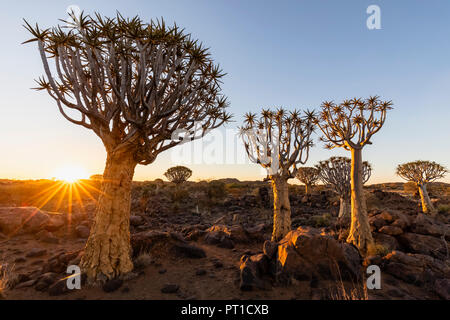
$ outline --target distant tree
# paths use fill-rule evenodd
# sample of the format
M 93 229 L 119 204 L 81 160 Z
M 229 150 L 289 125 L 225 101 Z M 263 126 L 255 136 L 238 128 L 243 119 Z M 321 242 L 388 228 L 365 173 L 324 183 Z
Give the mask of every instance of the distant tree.
M 332 157 L 329 159 L 324 161 L 320 161 L 317 167 L 319 173 L 319 177 L 322 182 L 331 186 L 335 192 L 340 196 L 340 208 L 338 218 L 345 218 L 350 217 L 351 211 L 350 201 L 351 191 L 351 159 L 344 157 Z M 362 168 L 362 184 L 366 183 L 369 179 L 371 175 L 372 169 L 370 165 L 367 161 L 364 161 Z
M 326 148 L 331 149 L 337 147 L 342 147 L 351 152 L 352 157 L 351 170 L 351 225 L 347 242 L 352 243 L 363 252 L 367 252 L 367 246 L 373 244 L 373 240 L 368 219 L 365 199 L 363 191 L 363 171 L 362 150 L 365 145 L 370 144 L 372 136 L 380 130 L 386 119 L 387 110 L 391 109 L 392 102 L 388 101 L 380 101 L 376 95 L 365 100 L 355 98 L 351 100 L 345 100 L 340 104 L 336 104 L 332 102 L 324 102 L 321 106 L 321 111 L 319 117 L 316 122 L 323 134 L 321 140 L 326 142 Z
M 422 205 L 422 209 L 424 213 L 435 214 L 436 210 L 432 204 L 427 191 L 427 185 L 431 182 L 444 177 L 447 172 L 446 168 L 439 164 L 435 162 L 427 161 L 416 161 L 398 165 L 396 170 L 396 174 L 402 178 L 408 181 L 413 182 L 417 185 L 421 198 Z
M 319 171 L 317 168 L 311 167 L 300 167 L 297 172 L 296 177 L 297 179 L 305 185 L 306 194 L 310 194 L 311 191 L 311 187 L 316 184 L 316 183 L 319 179 Z
M 164 174 L 164 175 L 169 181 L 174 183 L 177 185 L 179 185 L 187 181 L 192 174 L 192 172 L 189 168 L 182 166 L 174 166 L 176 167 L 169 168 Z
M 129 224 L 131 183 L 136 165 L 147 165 L 153 162 L 160 153 L 185 141 L 203 137 L 206 132 L 220 126 L 231 118 L 226 111 L 227 102 L 221 91 L 221 80 L 224 75 L 212 59 L 208 50 L 177 26 L 169 27 L 162 21 L 145 23 L 139 17 L 125 18 L 119 14 L 115 17 L 87 16 L 82 13 L 80 17 L 72 16 L 74 23 L 66 22 L 67 27 L 58 26 L 52 29 L 40 29 L 38 25 L 34 27 L 26 22 L 25 28 L 34 36 L 28 42 L 37 41 L 46 76 L 39 78 L 37 90 L 44 90 L 55 100 L 60 112 L 68 121 L 91 130 L 101 139 L 105 147 L 107 156 L 103 182 L 94 221 L 81 263 L 82 270 L 87 274 L 90 280 L 103 280 L 122 276 L 132 270 Z
M 291 229 L 291 213 L 288 190 L 288 179 L 294 178 L 297 172 L 299 164 L 305 164 L 309 155 L 309 150 L 313 143 L 311 137 L 314 127 L 313 123 L 314 117 L 314 113 L 306 112 L 303 117 L 298 111 L 288 112 L 283 109 L 278 109 L 277 111 L 263 110 L 258 120 L 256 114 L 246 113 L 245 125 L 241 129 L 241 134 L 248 157 L 253 162 L 259 164 L 268 171 L 267 179 L 271 181 L 273 190 L 274 200 L 274 219 L 272 241 L 280 241 Z

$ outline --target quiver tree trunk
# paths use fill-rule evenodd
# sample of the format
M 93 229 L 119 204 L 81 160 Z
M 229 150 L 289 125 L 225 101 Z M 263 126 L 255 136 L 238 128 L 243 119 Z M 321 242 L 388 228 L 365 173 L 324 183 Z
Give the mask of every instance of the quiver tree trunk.
M 351 215 L 351 205 L 350 201 L 351 201 L 349 196 L 341 196 L 340 199 L 340 207 L 338 217 L 341 219 L 349 219 Z
M 130 234 L 129 225 L 131 189 L 132 181 L 136 164 L 131 154 L 122 153 L 118 155 L 112 155 L 108 154 L 101 188 L 101 192 L 98 201 L 94 220 L 81 263 L 82 270 L 88 277 L 92 281 L 103 281 L 121 276 L 133 270 L 133 264 L 130 257 L 131 252 L 130 243 Z
M 311 192 L 311 185 L 309 184 L 305 184 L 305 192 L 308 196 Z
M 349 235 L 346 241 L 353 244 L 362 252 L 365 253 L 369 245 L 373 244 L 373 240 L 369 223 L 366 206 L 365 198 L 363 190 L 362 159 L 362 154 L 361 149 L 352 149 L 351 183 L 351 225 Z
M 437 212 L 432 204 L 428 194 L 426 184 L 418 184 L 419 191 L 421 199 L 422 207 L 423 212 L 425 213 L 434 215 Z
M 291 213 L 289 197 L 288 186 L 287 179 L 279 176 L 272 177 L 272 182 L 274 201 L 274 213 L 273 228 L 272 241 L 278 241 L 282 239 L 291 229 Z

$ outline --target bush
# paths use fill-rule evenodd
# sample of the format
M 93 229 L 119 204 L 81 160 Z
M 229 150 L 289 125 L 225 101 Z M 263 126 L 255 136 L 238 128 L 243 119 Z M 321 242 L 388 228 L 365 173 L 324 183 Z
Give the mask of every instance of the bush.
M 227 194 L 227 189 L 226 191 L 225 183 L 218 181 L 212 181 L 208 183 L 207 191 L 207 195 L 209 199 L 212 199 L 217 200 L 225 198 Z
M 444 214 L 450 213 L 450 205 L 444 204 L 440 204 L 442 205 L 439 205 L 437 209 L 438 213 L 442 213 L 440 214 L 446 213 Z
M 382 257 L 388 254 L 390 251 L 388 248 L 381 244 L 376 244 L 376 243 L 372 245 L 369 245 L 367 251 L 368 256 L 380 256 Z
M 314 216 L 312 217 L 314 224 L 314 226 L 318 228 L 321 227 L 326 227 L 330 226 L 331 222 L 331 215 L 327 213 L 328 214 L 323 214 L 320 216 Z

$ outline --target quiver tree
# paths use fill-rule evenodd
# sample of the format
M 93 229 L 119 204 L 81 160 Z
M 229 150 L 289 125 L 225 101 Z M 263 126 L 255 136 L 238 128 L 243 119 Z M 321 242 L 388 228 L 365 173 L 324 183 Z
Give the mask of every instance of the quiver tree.
M 37 42 L 45 73 L 38 81 L 37 90 L 44 90 L 55 100 L 60 112 L 68 121 L 91 130 L 101 139 L 105 147 L 107 156 L 100 196 L 97 205 L 95 218 L 80 266 L 91 280 L 103 280 L 120 276 L 132 270 L 133 266 L 130 256 L 129 216 L 130 210 L 130 190 L 136 164 L 146 165 L 153 162 L 158 154 L 185 141 L 186 135 L 191 140 L 202 137 L 208 130 L 216 128 L 229 120 L 230 116 L 225 110 L 227 104 L 226 99 L 221 93 L 221 79 L 224 75 L 218 66 L 214 64 L 207 49 L 176 26 L 169 27 L 162 21 L 145 23 L 138 17 L 127 19 L 118 14 L 114 18 L 103 17 L 96 13 L 94 17 L 81 14 L 80 18 L 72 15 L 73 24 L 65 21 L 66 25 L 44 30 L 26 23 L 25 27 L 34 37 L 27 42 Z
M 415 182 L 419 190 L 420 195 L 422 204 L 422 209 L 424 213 L 435 214 L 436 211 L 431 202 L 427 190 L 427 184 L 431 182 L 444 177 L 447 172 L 446 168 L 439 164 L 435 162 L 427 161 L 416 161 L 398 165 L 396 169 L 396 174 L 402 178 L 408 181 Z
M 340 196 L 340 208 L 338 217 L 342 219 L 349 218 L 351 213 L 350 199 L 351 197 L 351 159 L 344 157 L 332 157 L 329 159 L 324 161 L 320 161 L 317 167 L 319 174 L 319 179 L 325 184 L 330 185 L 335 192 Z M 367 161 L 364 161 L 362 167 L 362 184 L 366 183 L 369 179 L 371 175 L 372 169 L 370 165 Z
M 281 240 L 291 229 L 291 214 L 288 190 L 288 179 L 295 177 L 298 169 L 298 165 L 303 164 L 307 161 L 309 154 L 309 150 L 313 143 L 311 137 L 314 127 L 313 122 L 314 118 L 314 114 L 310 112 L 305 112 L 303 116 L 297 111 L 288 112 L 283 109 L 278 109 L 277 111 L 263 110 L 259 119 L 255 114 L 247 113 L 244 126 L 241 129 L 241 134 L 248 157 L 252 162 L 257 163 L 267 170 L 267 180 L 271 180 L 274 198 L 274 218 L 272 240 L 277 241 Z
M 370 144 L 372 136 L 380 130 L 385 121 L 387 112 L 391 107 L 392 103 L 387 101 L 380 101 L 376 95 L 365 100 L 355 98 L 351 100 L 346 100 L 340 104 L 336 104 L 332 102 L 324 102 L 321 106 L 321 112 L 316 122 L 323 134 L 321 138 L 326 144 L 326 148 L 331 149 L 337 147 L 342 147 L 351 152 L 351 225 L 347 242 L 352 243 L 364 253 L 368 245 L 372 244 L 373 240 L 369 224 L 363 188 L 363 171 L 362 150 L 365 145 Z
M 189 168 L 182 166 L 176 166 L 168 169 L 164 174 L 164 175 L 169 181 L 174 183 L 177 185 L 179 185 L 186 181 L 191 177 L 192 173 L 192 172 Z
M 306 194 L 310 194 L 312 185 L 315 185 L 319 178 L 319 172 L 317 168 L 311 167 L 300 167 L 297 172 L 296 177 L 297 179 L 305 185 L 305 190 Z

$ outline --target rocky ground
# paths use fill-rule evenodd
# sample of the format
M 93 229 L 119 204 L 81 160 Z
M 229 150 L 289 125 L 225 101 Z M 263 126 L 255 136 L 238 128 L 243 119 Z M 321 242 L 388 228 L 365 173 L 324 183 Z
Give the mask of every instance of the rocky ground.
M 83 284 L 81 290 L 68 290 L 65 283 L 67 265 L 78 265 L 92 221 L 99 182 L 83 181 L 80 188 L 68 191 L 52 181 L 19 182 L 15 181 L 0 181 L 0 292 L 2 280 L 6 285 L 1 294 L 8 299 L 450 299 L 450 218 L 448 186 L 442 184 L 431 190 L 432 200 L 440 212 L 435 218 L 421 213 L 419 199 L 400 184 L 387 184 L 366 187 L 366 194 L 371 226 L 376 243 L 369 256 L 363 259 L 355 248 L 344 241 L 348 232 L 348 223 L 337 220 L 339 200 L 331 191 L 319 185 L 307 197 L 302 186 L 290 186 L 293 231 L 279 243 L 270 242 L 272 209 L 270 186 L 263 182 L 239 182 L 233 179 L 219 181 L 187 183 L 180 189 L 161 181 L 135 183 L 132 194 L 131 234 L 135 270 L 124 279 L 109 281 L 103 286 L 91 287 Z M 364 290 L 367 265 L 378 265 L 381 269 L 381 290 Z

